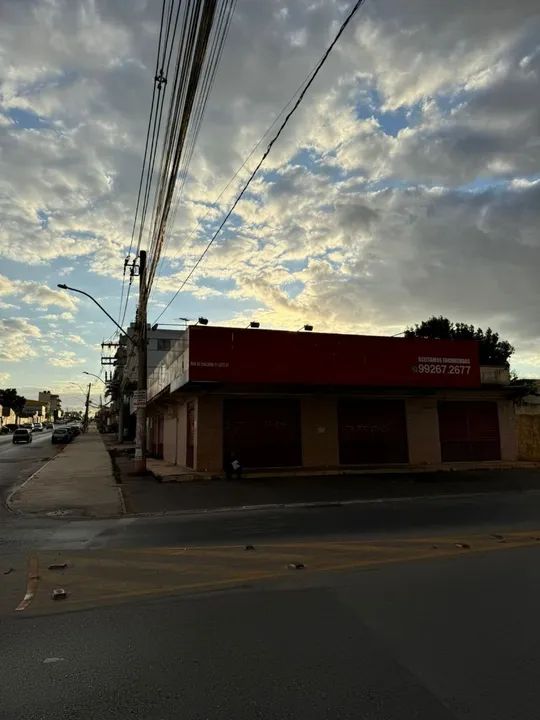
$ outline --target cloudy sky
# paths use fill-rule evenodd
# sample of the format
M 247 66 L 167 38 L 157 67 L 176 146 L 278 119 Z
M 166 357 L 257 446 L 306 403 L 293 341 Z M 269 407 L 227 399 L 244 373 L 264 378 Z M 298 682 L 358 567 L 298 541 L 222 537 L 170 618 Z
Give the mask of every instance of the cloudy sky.
M 294 329 L 309 321 L 317 329 L 390 334 L 434 314 L 494 328 L 516 345 L 514 367 L 524 375 L 540 377 L 540 284 L 539 280 L 540 160 L 540 18 L 538 0 L 466 0 L 366 0 L 228 225 L 189 284 L 160 319 L 172 323 L 180 316 L 206 315 L 212 323 L 242 325 L 255 318 L 265 326 Z M 80 404 L 83 370 L 100 373 L 100 342 L 114 331 L 108 320 L 88 301 L 55 289 L 61 281 L 92 292 L 114 315 L 118 315 L 123 263 L 129 245 L 150 102 L 161 2 L 151 0 L 0 0 L 0 386 L 16 386 L 32 398 L 40 387 L 62 392 L 69 405 Z M 216 198 L 297 91 L 335 33 L 351 4 L 342 0 L 237 0 L 236 8 L 166 252 L 150 303 L 150 321 L 161 312 L 265 148 L 264 142 L 217 203 Z

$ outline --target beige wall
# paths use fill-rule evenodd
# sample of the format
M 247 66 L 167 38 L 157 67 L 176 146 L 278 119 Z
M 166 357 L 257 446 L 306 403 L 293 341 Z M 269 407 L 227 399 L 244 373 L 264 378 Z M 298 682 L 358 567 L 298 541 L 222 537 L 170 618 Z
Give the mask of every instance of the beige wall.
M 185 467 L 186 463 L 186 449 L 187 427 L 187 420 L 186 403 L 184 402 L 177 406 L 176 417 L 176 426 L 177 446 L 176 463 L 181 466 Z
M 308 467 L 323 467 L 334 466 L 339 463 L 338 428 L 337 419 L 337 402 L 335 397 L 315 396 L 301 398 L 301 427 L 303 466 Z
M 516 422 L 516 417 L 514 407 L 512 400 L 500 400 L 497 402 L 498 408 L 499 428 L 501 451 L 501 461 L 516 461 L 518 452 Z
M 169 412 L 164 416 L 163 437 L 163 459 L 167 462 L 172 463 L 176 463 L 177 449 L 177 437 L 176 428 L 177 422 L 176 413 L 173 414 Z
M 195 469 L 202 472 L 223 472 L 223 460 L 222 456 L 223 450 L 223 400 L 220 396 L 204 395 L 199 397 L 196 403 L 195 426 Z
M 437 464 L 441 462 L 441 452 L 438 421 L 437 400 L 433 398 L 408 398 L 405 403 L 408 441 L 409 463 L 416 465 Z
M 518 459 L 526 461 L 540 461 L 540 414 L 520 414 L 516 416 L 518 445 Z

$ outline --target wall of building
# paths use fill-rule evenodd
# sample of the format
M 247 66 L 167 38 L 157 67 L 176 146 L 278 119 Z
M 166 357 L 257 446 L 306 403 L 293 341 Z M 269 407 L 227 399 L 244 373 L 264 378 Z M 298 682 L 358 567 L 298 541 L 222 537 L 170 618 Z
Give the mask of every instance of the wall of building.
M 337 411 L 336 398 L 327 396 L 312 396 L 301 398 L 301 410 L 302 454 L 304 467 L 317 467 L 322 468 L 336 466 L 339 462 Z
M 537 394 L 523 398 L 521 402 L 517 404 L 515 409 L 516 415 L 516 424 L 518 455 L 518 460 L 529 461 L 540 461 L 540 398 Z
M 163 431 L 163 459 L 167 462 L 175 464 L 177 455 L 177 421 L 176 414 L 169 413 L 164 416 Z
M 518 458 L 518 446 L 516 418 L 514 404 L 512 400 L 507 399 L 498 401 L 499 432 L 501 447 L 501 461 L 512 462 Z
M 440 444 L 437 399 L 433 398 L 411 398 L 406 400 L 406 411 L 409 463 L 415 465 L 424 465 L 439 464 L 441 460 L 441 448 Z
M 187 414 L 187 402 L 194 402 L 194 467 L 197 471 L 221 473 L 223 469 L 223 436 L 224 396 L 205 394 L 176 396 L 175 400 L 162 403 L 162 413 L 166 415 L 164 437 L 164 460 L 186 467 Z M 300 397 L 302 461 L 303 468 L 339 468 L 338 397 L 329 395 L 315 395 Z M 463 401 L 465 397 L 446 392 L 440 392 L 433 396 L 404 398 L 407 437 L 408 463 L 414 466 L 437 466 L 441 464 L 441 445 L 439 433 L 438 401 L 457 399 Z M 496 403 L 499 423 L 501 460 L 510 462 L 518 459 L 518 435 L 513 403 L 511 399 L 502 399 L 499 393 L 471 393 L 471 400 L 490 400 Z M 519 420 L 519 459 L 540 459 L 540 413 L 533 420 Z
M 207 472 L 221 472 L 223 468 L 223 400 L 221 396 L 207 395 L 198 396 L 196 404 L 195 421 L 195 467 L 198 471 Z

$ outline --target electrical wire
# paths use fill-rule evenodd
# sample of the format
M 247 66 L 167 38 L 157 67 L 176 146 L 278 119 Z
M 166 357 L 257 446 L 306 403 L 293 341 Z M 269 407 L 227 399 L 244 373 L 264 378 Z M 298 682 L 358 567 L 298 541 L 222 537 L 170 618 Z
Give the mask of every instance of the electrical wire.
M 357 11 L 365 0 L 357 0 L 344 20 L 334 38 L 317 64 L 310 78 L 291 109 L 287 114 L 265 151 L 231 206 L 217 229 L 208 242 L 205 248 L 186 277 L 169 302 L 153 322 L 154 325 L 162 316 L 179 294 L 203 260 L 226 223 L 240 201 L 260 168 L 291 118 L 296 111 L 330 54 Z
M 145 147 L 137 197 L 135 213 L 132 229 L 130 244 L 127 259 L 129 260 L 132 252 L 134 241 L 138 215 L 145 168 L 148 149 L 148 145 L 153 114 L 156 90 L 156 78 L 158 74 L 159 66 L 159 60 L 161 49 L 161 45 L 163 30 L 163 24 L 166 0 L 162 0 L 162 5 L 159 35 L 154 76 L 154 80 L 149 118 L 146 132 Z M 119 324 L 123 325 L 123 319 L 125 319 L 125 309 L 122 322 L 119 321 L 122 314 L 122 308 L 125 286 L 127 263 L 126 261 L 124 265 L 121 294 L 119 306 L 118 319 Z M 129 298 L 129 295 L 126 301 L 126 309 Z
M 152 242 L 147 274 L 146 295 L 148 299 L 163 249 L 178 179 L 185 180 L 195 141 L 202 119 L 204 109 L 224 40 L 233 5 L 232 0 L 226 0 L 221 5 L 215 22 L 217 1 L 206 0 L 203 4 L 194 2 L 190 4 L 192 9 L 190 16 L 186 17 L 187 35 L 183 50 L 181 65 L 176 97 L 171 98 L 171 119 L 168 145 L 164 158 L 164 171 L 161 176 L 157 200 L 155 218 L 152 230 Z
M 227 13 L 227 6 L 223 4 L 217 24 L 216 36 L 220 37 L 219 43 L 213 44 L 208 65 L 208 71 L 205 76 L 201 93 L 202 98 L 196 118 L 193 124 L 193 129 L 186 154 L 186 159 L 180 172 L 180 180 L 176 199 L 170 221 L 171 233 L 174 228 L 183 190 L 186 182 L 189 167 L 204 114 L 208 98 L 214 82 L 216 70 L 221 58 L 222 52 L 228 36 L 232 16 L 235 10 L 236 0 L 233 0 L 232 4 Z M 166 258 L 162 254 L 156 273 L 158 281 Z M 244 166 L 248 159 L 247 157 L 242 166 L 220 194 L 219 198 Z M 166 236 L 162 247 L 164 251 L 170 238 Z

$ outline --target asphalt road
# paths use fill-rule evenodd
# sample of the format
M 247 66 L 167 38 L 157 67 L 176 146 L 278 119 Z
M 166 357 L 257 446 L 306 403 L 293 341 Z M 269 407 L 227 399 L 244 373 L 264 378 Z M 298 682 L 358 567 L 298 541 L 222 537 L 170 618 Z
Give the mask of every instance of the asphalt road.
M 7 514 L 0 525 L 0 551 L 27 551 L 45 549 L 84 549 L 181 546 L 215 543 L 250 543 L 283 538 L 320 538 L 341 536 L 378 537 L 430 534 L 480 530 L 488 532 L 500 532 L 511 528 L 540 530 L 540 491 L 530 491 L 521 493 L 482 494 L 472 497 L 414 499 L 401 502 L 376 502 L 338 507 L 294 508 L 265 511 L 239 511 L 223 513 L 201 513 L 152 517 L 131 517 L 101 520 L 70 520 L 66 518 L 21 518 Z
M 540 547 L 533 547 L 433 561 L 406 563 L 346 573 L 311 576 L 307 570 L 263 587 L 254 585 L 241 590 L 151 601 L 38 617 L 5 619 L 2 632 L 2 695 L 0 718 L 8 720 L 116 718 L 211 720 L 267 718 L 394 720 L 537 720 L 540 695 L 537 679 L 540 669 L 538 610 L 540 603 Z
M 46 430 L 33 434 L 33 443 L 13 445 L 11 436 L 0 436 L 0 500 L 4 500 L 6 496 L 12 488 L 19 484 L 59 451 L 59 446 L 51 444 L 52 431 Z

